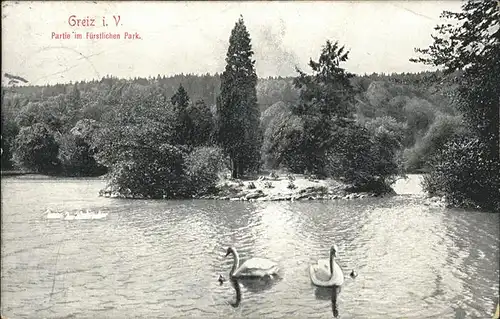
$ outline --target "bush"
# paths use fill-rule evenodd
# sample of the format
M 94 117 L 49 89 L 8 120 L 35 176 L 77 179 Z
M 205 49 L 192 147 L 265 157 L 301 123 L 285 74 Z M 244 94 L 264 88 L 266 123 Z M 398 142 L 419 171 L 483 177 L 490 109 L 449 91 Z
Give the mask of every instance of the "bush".
M 114 163 L 108 175 L 109 179 L 109 187 L 114 191 L 126 196 L 133 197 L 164 198 L 183 198 L 189 195 L 191 190 L 189 180 L 184 171 L 184 159 L 187 155 L 186 149 L 168 144 L 163 144 L 159 148 L 153 149 L 135 149 L 129 151 L 128 157 Z
M 13 154 L 13 160 L 17 166 L 23 169 L 40 173 L 47 173 L 51 174 L 56 173 L 59 168 L 58 153 L 59 147 L 54 137 L 54 135 L 45 124 L 36 123 L 31 126 L 21 128 L 21 129 L 14 142 L 15 146 Z
M 371 191 L 379 193 L 384 193 L 390 191 L 390 186 L 397 175 L 401 173 L 401 166 L 398 161 L 398 150 L 401 148 L 399 136 L 393 134 L 381 126 L 371 133 L 368 129 L 355 123 L 350 123 L 347 125 L 338 127 L 335 135 L 338 142 L 329 152 L 327 156 L 328 158 L 327 171 L 330 176 L 338 178 L 343 181 L 352 185 L 351 190 L 356 191 Z
M 2 108 L 1 117 L 1 165 L 2 169 L 12 169 L 13 165 L 12 160 L 12 156 L 14 145 L 15 138 L 19 131 L 19 128 L 16 123 L 8 114 L 4 116 L 4 111 Z
M 75 131 L 83 136 L 90 135 L 92 149 L 97 150 L 96 158 L 100 164 L 109 168 L 109 187 L 114 191 L 128 197 L 149 198 L 184 198 L 206 193 L 215 187 L 220 169 L 225 161 L 219 149 L 204 147 L 193 148 L 193 145 L 179 145 L 179 127 L 176 126 L 177 110 L 169 101 L 161 87 L 144 87 L 140 85 L 132 85 L 123 87 L 121 95 L 117 97 L 114 107 L 102 116 L 102 120 L 97 130 L 92 133 L 92 122 L 79 124 Z M 211 117 L 206 112 L 210 110 L 199 102 L 190 110 L 196 123 L 201 123 L 197 134 L 204 134 L 198 143 L 208 143 Z
M 190 186 L 190 194 L 196 196 L 212 192 L 214 190 L 219 178 L 219 174 L 223 168 L 224 159 L 222 150 L 220 148 L 212 147 L 200 147 L 194 149 L 187 157 L 185 164 L 187 178 Z
M 423 168 L 427 165 L 427 163 L 437 152 L 443 148 L 446 143 L 452 139 L 455 134 L 461 134 L 465 129 L 462 118 L 459 116 L 454 116 L 439 114 L 422 139 L 418 141 L 412 148 L 405 150 L 404 155 L 405 170 L 413 170 Z
M 411 132 L 413 132 L 414 136 L 417 136 L 426 131 L 427 129 L 434 120 L 435 116 L 434 106 L 426 100 L 417 98 L 412 98 L 404 107 L 404 112 L 406 116 L 408 126 Z
M 104 174 L 106 172 L 106 168 L 98 164 L 94 158 L 94 152 L 91 150 L 89 144 L 81 137 L 70 133 L 62 136 L 59 140 L 59 149 L 58 158 L 61 164 L 62 172 L 68 176 L 95 176 Z
M 271 120 L 265 132 L 262 152 L 268 167 L 277 168 L 281 165 L 285 166 L 291 171 L 295 173 L 303 173 L 306 167 L 307 157 L 303 153 L 303 146 L 305 139 L 305 135 L 303 122 L 299 117 L 288 112 L 288 113 L 281 114 Z
M 271 135 L 266 137 L 268 147 L 267 152 L 274 159 L 274 163 L 281 164 L 294 173 L 302 173 L 307 172 L 319 178 L 328 176 L 341 179 L 364 191 L 386 192 L 390 190 L 389 186 L 393 181 L 395 176 L 401 173 L 401 164 L 400 155 L 406 127 L 402 124 L 389 117 L 378 118 L 365 123 L 366 127 L 359 124 L 352 120 L 332 118 L 328 121 L 323 121 L 318 117 L 288 115 L 288 121 L 283 121 L 273 128 L 272 123 L 265 133 Z
M 500 211 L 500 167 L 499 163 L 488 159 L 486 152 L 487 148 L 477 137 L 473 136 L 459 135 L 452 139 L 432 160 L 430 173 L 424 178 L 423 185 L 424 189 L 431 195 L 445 196 L 448 205 L 454 207 L 463 207 L 484 209 L 487 210 Z
M 96 120 L 84 119 L 77 122 L 75 126 L 68 133 L 63 135 L 58 139 L 59 147 L 59 151 L 58 158 L 61 164 L 63 173 L 69 176 L 96 176 L 106 173 L 106 167 L 99 165 L 94 157 L 96 150 L 90 146 L 92 144 L 93 136 L 98 128 Z

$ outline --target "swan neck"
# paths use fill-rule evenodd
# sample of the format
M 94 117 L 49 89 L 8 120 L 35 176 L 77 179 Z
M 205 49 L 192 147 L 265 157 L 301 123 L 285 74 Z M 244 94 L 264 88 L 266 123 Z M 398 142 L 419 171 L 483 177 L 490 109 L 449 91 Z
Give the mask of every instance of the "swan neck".
M 232 276 L 236 270 L 239 266 L 239 256 L 237 252 L 233 249 L 232 251 L 233 257 L 233 266 L 231 270 L 230 275 Z

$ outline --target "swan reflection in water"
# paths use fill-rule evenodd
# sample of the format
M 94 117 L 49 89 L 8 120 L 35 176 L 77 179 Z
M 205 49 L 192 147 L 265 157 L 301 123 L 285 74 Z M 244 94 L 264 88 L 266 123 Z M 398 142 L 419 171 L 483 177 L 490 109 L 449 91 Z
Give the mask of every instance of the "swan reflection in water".
M 242 286 L 248 291 L 254 293 L 258 293 L 270 288 L 277 282 L 277 280 L 261 279 L 246 279 L 230 278 L 229 280 L 232 286 L 236 293 L 234 302 L 230 302 L 230 305 L 236 308 L 240 305 L 242 299 L 242 295 L 241 286 Z M 221 285 L 225 282 L 219 280 Z
M 240 284 L 248 291 L 254 293 L 260 293 L 271 288 L 281 280 L 281 277 L 277 276 L 272 277 L 274 278 L 265 277 L 261 278 L 254 278 L 250 279 L 244 278 L 237 279 Z
M 315 295 L 317 299 L 324 300 L 331 300 L 332 310 L 333 315 L 336 319 L 339 315 L 338 306 L 338 298 L 340 294 L 341 290 L 341 286 L 335 286 L 331 287 L 317 287 L 315 291 Z
M 229 279 L 236 292 L 236 302 L 231 304 L 234 307 L 239 306 L 242 296 L 240 283 L 249 291 L 253 293 L 258 293 L 270 288 L 280 279 L 279 273 L 280 269 L 276 263 L 270 260 L 263 258 L 251 258 L 241 265 L 238 253 L 234 247 L 228 247 L 225 257 L 233 254 L 233 265 L 229 275 Z M 220 275 L 218 280 L 221 286 L 226 280 L 223 275 Z
M 230 302 L 230 305 L 235 308 L 236 308 L 240 305 L 242 297 L 241 289 L 239 284 L 238 280 L 233 278 L 233 279 L 230 280 L 233 287 L 236 293 L 236 297 L 234 302 Z

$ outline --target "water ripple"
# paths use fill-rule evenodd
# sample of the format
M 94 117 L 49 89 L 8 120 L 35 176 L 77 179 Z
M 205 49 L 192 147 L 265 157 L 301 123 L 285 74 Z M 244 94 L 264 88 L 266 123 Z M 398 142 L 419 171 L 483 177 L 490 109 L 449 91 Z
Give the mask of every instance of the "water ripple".
M 95 180 L 66 180 L 48 183 L 2 179 L 2 313 L 8 317 L 23 318 L 43 317 L 54 318 L 132 317 L 137 318 L 332 318 L 331 292 L 318 290 L 309 283 L 308 266 L 319 258 L 328 258 L 329 248 L 334 241 L 340 247 L 338 262 L 347 272 L 355 268 L 360 275 L 354 280 L 347 278 L 337 303 L 341 318 L 422 318 L 491 317 L 498 295 L 499 284 L 498 215 L 423 206 L 421 196 L 406 195 L 389 198 L 369 198 L 357 201 L 285 202 L 142 201 L 104 199 L 94 196 L 103 183 Z M 242 301 L 236 309 L 228 304 L 236 299 L 234 288 L 228 283 L 220 286 L 216 279 L 220 273 L 228 275 L 233 260 L 224 257 L 227 246 L 236 246 L 242 261 L 252 257 L 266 257 L 278 262 L 283 271 L 281 280 L 266 286 L 241 285 Z M 109 218 L 98 222 L 84 221 L 76 223 L 42 219 L 40 212 L 47 208 L 74 209 L 91 208 L 109 211 Z M 40 195 L 36 201 L 30 192 Z

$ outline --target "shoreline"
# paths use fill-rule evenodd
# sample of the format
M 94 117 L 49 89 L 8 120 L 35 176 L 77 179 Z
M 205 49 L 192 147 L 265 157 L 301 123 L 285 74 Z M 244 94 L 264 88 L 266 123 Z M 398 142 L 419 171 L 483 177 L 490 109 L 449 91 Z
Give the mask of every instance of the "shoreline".
M 324 201 L 335 200 L 346 200 L 403 195 L 412 194 L 407 192 L 400 193 L 395 191 L 396 183 L 391 186 L 391 190 L 385 193 L 375 192 L 356 192 L 348 190 L 350 185 L 331 179 L 315 179 L 302 174 L 284 174 L 280 177 L 275 177 L 260 175 L 244 179 L 230 179 L 224 178 L 219 181 L 213 193 L 190 197 L 169 199 L 165 198 L 156 198 L 149 196 L 137 196 L 122 194 L 106 189 L 100 190 L 98 196 L 107 198 L 124 199 L 155 200 L 213 200 L 236 201 L 247 201 L 251 202 L 260 201 L 303 201 L 320 200 Z M 1 171 L 2 177 L 12 177 L 42 179 L 60 178 L 37 173 L 9 170 Z M 422 204 L 433 207 L 447 207 L 444 197 L 421 194 L 424 199 Z M 82 179 L 103 180 L 103 176 L 97 177 L 76 177 L 76 179 Z M 287 187 L 291 183 L 296 187 L 292 189 Z M 407 178 L 401 176 L 398 180 Z M 64 179 L 69 177 L 61 177 Z
M 387 192 L 383 193 L 377 192 L 356 192 L 347 190 L 351 186 L 332 179 L 319 179 L 300 174 L 289 174 L 280 176 L 276 175 L 266 176 L 262 175 L 243 180 L 239 179 L 223 179 L 219 181 L 215 188 L 214 192 L 191 197 L 189 199 L 214 200 L 241 201 L 287 201 L 322 200 L 359 199 L 369 197 L 378 197 L 397 194 L 392 188 Z M 108 189 L 99 191 L 99 196 L 110 198 L 137 199 L 155 199 L 147 196 L 136 196 L 118 193 Z
M 12 170 L 3 170 L 1 171 L 0 172 L 0 176 L 13 176 L 30 175 L 42 175 L 37 173 L 31 172 L 20 171 Z
M 318 200 L 350 199 L 381 196 L 373 192 L 350 192 L 346 190 L 348 185 L 332 179 L 320 179 L 300 174 L 259 176 L 255 179 L 244 180 L 225 180 L 220 182 L 217 186 L 218 194 L 201 196 L 200 199 L 228 200 L 233 201 L 273 201 Z

